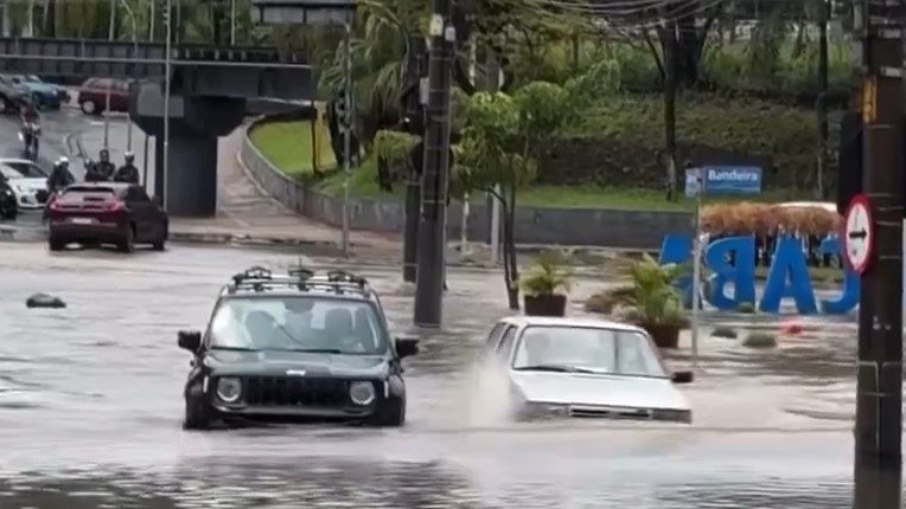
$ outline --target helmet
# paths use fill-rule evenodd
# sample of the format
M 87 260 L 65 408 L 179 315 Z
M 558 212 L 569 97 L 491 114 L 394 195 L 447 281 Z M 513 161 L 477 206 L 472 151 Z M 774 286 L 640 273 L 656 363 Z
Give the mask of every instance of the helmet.
M 64 156 L 59 159 L 58 160 L 56 164 L 60 167 L 64 167 L 64 168 L 69 166 L 69 159 Z
M 105 160 L 109 158 L 109 153 L 108 149 L 105 148 L 100 150 L 99 155 L 101 159 L 101 160 Z
M 134 161 L 135 157 L 135 155 L 131 152 L 127 152 L 124 157 L 127 163 L 130 163 Z

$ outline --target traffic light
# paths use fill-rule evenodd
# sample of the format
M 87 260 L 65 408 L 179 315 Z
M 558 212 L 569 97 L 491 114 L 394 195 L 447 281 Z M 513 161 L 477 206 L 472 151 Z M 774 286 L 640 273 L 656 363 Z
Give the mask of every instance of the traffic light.
M 341 132 L 345 132 L 350 129 L 352 122 L 352 117 L 350 109 L 347 103 L 348 99 L 346 92 L 345 84 L 341 84 L 337 92 L 337 95 L 333 103 L 334 114 L 338 121 L 338 126 Z

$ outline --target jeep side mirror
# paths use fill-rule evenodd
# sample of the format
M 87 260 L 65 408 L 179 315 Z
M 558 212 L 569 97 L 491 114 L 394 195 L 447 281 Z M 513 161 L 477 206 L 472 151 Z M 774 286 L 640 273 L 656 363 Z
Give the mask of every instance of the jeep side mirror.
M 419 339 L 414 337 L 397 337 L 395 341 L 396 350 L 399 357 L 402 358 L 416 355 L 419 351 L 418 347 Z
M 198 331 L 178 331 L 178 345 L 180 348 L 195 352 L 199 350 L 201 345 L 201 333 Z
M 672 382 L 678 384 L 683 384 L 690 383 L 694 380 L 694 375 L 692 371 L 677 371 L 672 374 Z

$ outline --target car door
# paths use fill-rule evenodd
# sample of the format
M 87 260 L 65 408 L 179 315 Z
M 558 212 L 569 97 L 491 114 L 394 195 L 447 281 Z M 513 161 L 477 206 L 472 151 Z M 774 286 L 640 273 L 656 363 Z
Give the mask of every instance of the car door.
M 132 212 L 132 217 L 136 227 L 136 240 L 142 242 L 156 239 L 158 235 L 155 226 L 153 205 L 141 187 L 133 185 L 128 187 L 126 194 L 126 201 L 127 205 Z

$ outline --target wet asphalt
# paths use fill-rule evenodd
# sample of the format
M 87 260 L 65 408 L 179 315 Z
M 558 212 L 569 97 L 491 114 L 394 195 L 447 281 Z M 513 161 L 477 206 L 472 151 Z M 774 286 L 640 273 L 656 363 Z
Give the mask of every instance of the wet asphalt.
M 103 250 L 49 254 L 43 245 L 0 243 L 0 314 L 4 326 L 0 346 L 0 509 L 327 507 L 370 508 L 842 508 L 851 506 L 855 328 L 852 317 L 803 319 L 805 333 L 781 337 L 777 349 L 752 350 L 735 341 L 703 335 L 695 383 L 681 387 L 694 407 L 692 426 L 578 421 L 515 424 L 499 417 L 500 402 L 474 384 L 476 350 L 494 320 L 507 315 L 501 274 L 450 269 L 442 332 L 422 333 L 422 353 L 406 362 L 409 397 L 407 425 L 398 431 L 339 426 L 284 426 L 200 433 L 182 431 L 181 392 L 191 357 L 176 347 L 177 330 L 204 327 L 219 288 L 231 274 L 257 263 L 278 268 L 300 261 L 299 253 L 172 245 L 166 253 L 139 252 L 129 257 Z M 103 123 L 71 110 L 44 116 L 43 164 L 65 152 L 66 135 L 75 132 L 91 150 L 103 143 Z M 378 288 L 395 332 L 411 332 L 412 289 L 401 284 L 397 269 L 355 265 Z M 714 314 L 710 321 L 742 328 L 778 329 L 780 320 Z M 69 303 L 64 310 L 27 310 L 24 299 L 38 291 L 56 293 Z M 581 300 L 613 282 L 584 277 L 573 292 L 571 314 L 581 314 Z M 15 156 L 17 123 L 0 118 L 0 155 Z M 668 363 L 677 370 L 692 366 L 687 335 L 679 352 L 668 354 Z M 110 145 L 125 144 L 123 121 L 113 120 Z M 306 263 L 327 267 L 338 262 L 303 256 Z
M 497 318 L 507 315 L 500 274 L 451 269 L 442 331 L 423 335 L 422 353 L 406 363 L 410 397 L 407 426 L 396 431 L 340 426 L 290 426 L 197 433 L 182 431 L 182 391 L 190 356 L 176 347 L 177 330 L 204 327 L 220 285 L 234 272 L 257 263 L 277 268 L 298 262 L 300 256 L 247 249 L 173 246 L 165 253 L 139 252 L 130 257 L 107 251 L 72 251 L 50 255 L 42 244 L 0 244 L 0 312 L 5 326 L 0 345 L 0 489 L 0 508 L 352 507 L 514 507 L 650 507 L 655 508 L 736 507 L 839 508 L 850 506 L 852 446 L 851 349 L 845 321 L 830 327 L 836 334 L 810 332 L 781 340 L 781 348 L 765 352 L 746 349 L 733 340 L 704 338 L 699 379 L 683 388 L 695 411 L 693 426 L 579 421 L 514 424 L 495 416 L 500 403 L 474 387 L 474 360 L 483 335 Z M 401 284 L 396 270 L 371 268 L 364 271 L 383 296 L 395 332 L 411 332 L 411 290 Z M 42 290 L 61 296 L 69 305 L 63 310 L 27 310 L 23 304 L 28 295 Z M 580 314 L 580 299 L 607 283 L 583 279 L 576 288 L 573 314 Z M 677 368 L 689 365 L 686 345 L 668 361 Z M 306 259 L 308 263 L 324 265 L 324 259 Z

